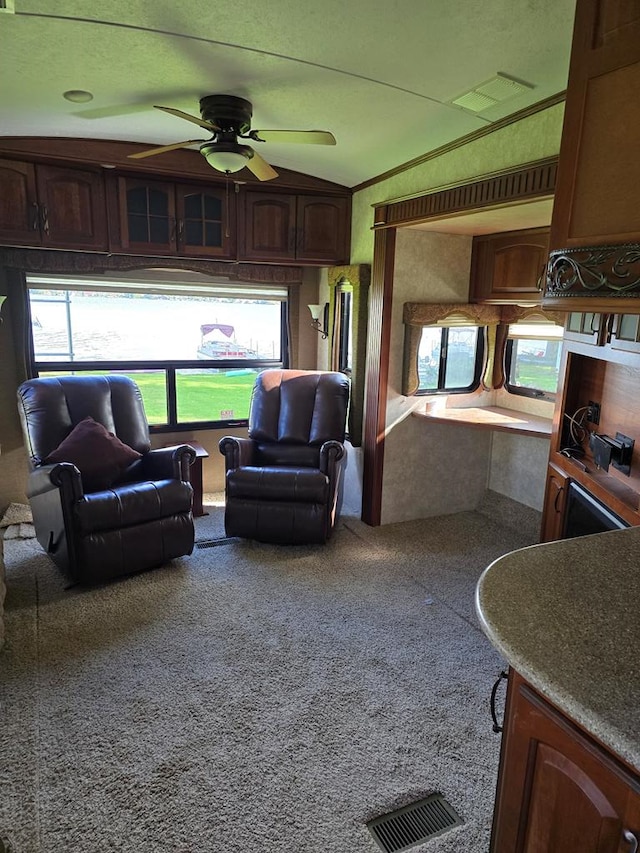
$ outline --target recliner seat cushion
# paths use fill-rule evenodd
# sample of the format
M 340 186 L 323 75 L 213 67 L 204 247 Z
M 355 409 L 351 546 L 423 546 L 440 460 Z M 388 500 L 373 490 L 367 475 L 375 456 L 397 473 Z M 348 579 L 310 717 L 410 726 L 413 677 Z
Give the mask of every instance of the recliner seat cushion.
M 73 463 L 81 473 L 84 489 L 90 491 L 108 488 L 116 481 L 128 465 L 141 458 L 141 454 L 125 444 L 101 424 L 89 416 L 78 423 L 64 440 L 44 460 L 46 464 L 65 462 Z
M 74 506 L 74 512 L 81 535 L 133 526 L 183 513 L 190 513 L 193 491 L 190 484 L 175 480 L 163 480 L 134 483 L 116 487 L 110 490 L 98 491 L 87 495 Z
M 257 467 L 248 466 L 229 471 L 227 475 L 226 488 L 227 500 L 240 499 L 257 499 L 268 501 L 313 503 L 326 503 L 329 495 L 329 481 L 327 476 L 317 469 L 303 469 L 287 467 Z

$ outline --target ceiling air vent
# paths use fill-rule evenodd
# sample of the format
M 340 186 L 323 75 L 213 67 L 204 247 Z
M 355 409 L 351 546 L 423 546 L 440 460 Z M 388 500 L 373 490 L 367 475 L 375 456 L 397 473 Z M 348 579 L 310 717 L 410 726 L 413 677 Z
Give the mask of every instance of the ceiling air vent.
M 515 80 L 499 72 L 496 76 L 466 92 L 451 101 L 451 103 L 473 112 L 480 112 L 517 95 L 522 94 L 534 88 L 531 84 Z

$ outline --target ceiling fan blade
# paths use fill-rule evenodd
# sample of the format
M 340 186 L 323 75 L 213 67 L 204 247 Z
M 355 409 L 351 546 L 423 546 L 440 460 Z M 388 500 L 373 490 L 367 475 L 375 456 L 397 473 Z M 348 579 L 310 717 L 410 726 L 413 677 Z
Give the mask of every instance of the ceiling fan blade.
M 301 130 L 252 130 L 248 135 L 256 141 L 263 141 L 267 142 L 309 144 L 336 145 L 336 140 L 332 133 L 327 131 L 311 130 L 307 131 Z
M 141 159 L 177 149 L 184 148 L 196 143 L 201 143 L 207 140 L 197 139 L 199 140 L 188 140 L 164 146 L 154 148 L 128 155 L 127 155 L 129 159 Z
M 187 120 L 213 132 L 221 131 L 219 127 L 211 122 L 205 120 L 201 118 L 196 117 L 177 109 L 163 106 L 154 105 L 154 108 L 158 109 L 183 119 Z
M 247 167 L 259 180 L 264 181 L 273 179 L 278 177 L 278 173 L 256 152 L 254 150 L 252 158 L 247 161 Z

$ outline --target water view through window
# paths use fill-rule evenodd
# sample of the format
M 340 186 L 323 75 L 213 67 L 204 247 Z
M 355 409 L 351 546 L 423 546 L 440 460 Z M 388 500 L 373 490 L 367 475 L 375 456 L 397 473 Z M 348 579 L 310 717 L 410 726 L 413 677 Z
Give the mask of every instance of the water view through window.
M 282 366 L 283 315 L 281 299 L 214 297 L 194 295 L 107 292 L 42 289 L 31 287 L 30 295 L 34 352 L 38 374 L 124 372 L 139 384 L 150 424 L 221 422 L 247 419 L 251 391 L 257 372 L 267 366 Z

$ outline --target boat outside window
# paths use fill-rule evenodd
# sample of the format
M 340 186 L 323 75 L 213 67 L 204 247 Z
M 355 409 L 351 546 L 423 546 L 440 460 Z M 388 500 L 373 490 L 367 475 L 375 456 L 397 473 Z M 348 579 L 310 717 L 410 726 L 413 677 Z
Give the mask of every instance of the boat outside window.
M 263 288 L 247 284 L 221 288 L 185 286 L 152 286 L 147 282 L 99 282 L 94 280 L 33 276 L 28 279 L 30 300 L 35 369 L 40 376 L 75 374 L 124 373 L 139 385 L 150 425 L 159 429 L 228 426 L 246 422 L 255 375 L 264 368 L 286 366 L 286 288 Z

